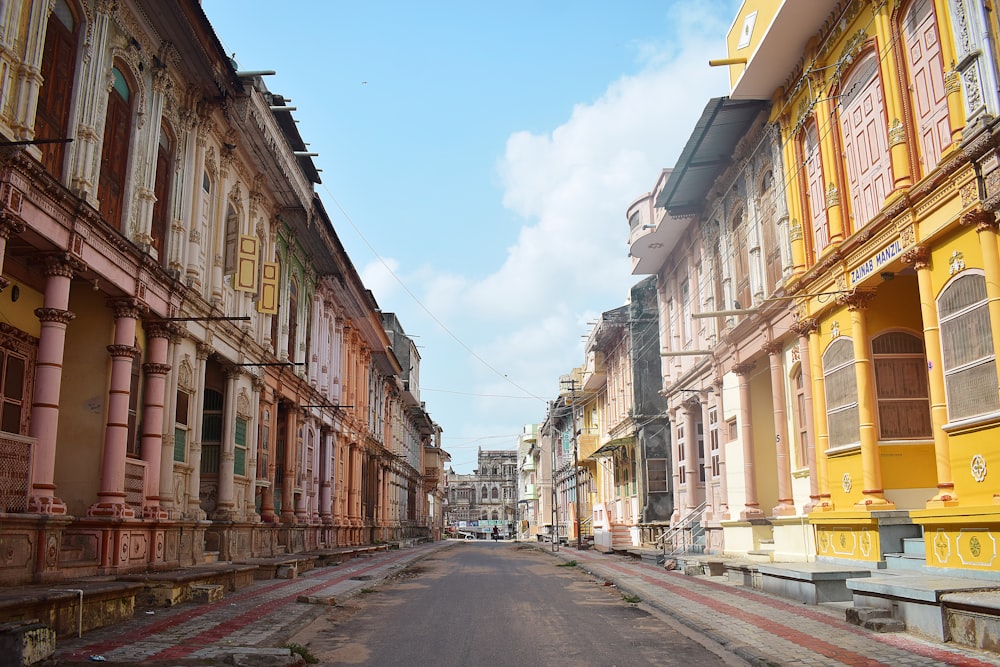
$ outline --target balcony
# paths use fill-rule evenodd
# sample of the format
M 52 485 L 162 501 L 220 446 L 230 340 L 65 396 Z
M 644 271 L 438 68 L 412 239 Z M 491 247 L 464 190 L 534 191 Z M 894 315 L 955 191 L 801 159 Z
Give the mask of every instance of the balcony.
M 578 435 L 578 457 L 581 461 L 586 459 L 596 452 L 600 443 L 600 436 L 596 434 L 585 434 Z

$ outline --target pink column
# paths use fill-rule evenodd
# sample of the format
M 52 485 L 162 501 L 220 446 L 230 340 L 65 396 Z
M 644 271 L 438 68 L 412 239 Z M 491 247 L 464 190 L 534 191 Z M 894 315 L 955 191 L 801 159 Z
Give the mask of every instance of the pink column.
M 218 476 L 218 499 L 214 519 L 224 521 L 232 521 L 236 519 L 235 492 L 235 426 L 237 417 L 236 408 L 237 380 L 241 373 L 240 367 L 230 366 L 226 368 L 226 381 L 222 425 L 222 438 Z
M 325 428 L 321 431 L 320 448 L 320 517 L 323 524 L 329 525 L 333 523 L 332 490 L 333 482 L 333 432 Z
M 135 511 L 125 503 L 125 468 L 128 444 L 128 413 L 130 401 L 130 390 L 133 360 L 141 353 L 135 345 L 136 322 L 141 312 L 141 306 L 131 298 L 111 302 L 115 312 L 115 326 L 114 343 L 107 347 L 112 359 L 111 378 L 108 405 L 108 417 L 106 422 L 101 485 L 97 502 L 88 509 L 88 516 L 127 518 L 134 517 Z
M 783 367 L 781 357 L 783 347 L 780 343 L 772 341 L 763 346 L 769 357 L 773 411 L 774 417 L 778 496 L 778 505 L 772 509 L 773 516 L 790 516 L 796 513 L 792 491 L 792 485 L 787 428 L 787 415 L 785 407 L 785 388 Z
M 755 473 L 755 458 L 751 412 L 751 394 L 749 380 L 750 373 L 753 369 L 753 362 L 735 364 L 732 370 L 739 378 L 741 437 L 742 441 L 745 489 L 745 507 L 740 516 L 741 520 L 762 519 L 764 515 L 759 506 Z
M 297 429 L 296 416 L 297 408 L 290 405 L 286 413 L 285 445 L 284 460 L 278 463 L 284 470 L 282 485 L 282 491 L 280 517 L 282 523 L 295 523 L 294 490 L 296 476 Z
M 728 497 L 728 479 L 726 469 L 726 443 L 728 436 L 724 430 L 726 424 L 722 392 L 723 382 L 717 377 L 712 383 L 713 398 L 718 420 L 719 458 L 720 499 L 718 520 L 726 520 L 730 519 Z
M 147 463 L 145 498 L 141 516 L 146 519 L 163 520 L 168 518 L 167 512 L 160 506 L 160 482 L 161 464 L 163 457 L 163 440 L 164 408 L 166 389 L 166 379 L 171 367 L 168 363 L 168 345 L 170 337 L 174 333 L 167 324 L 152 324 L 147 329 L 147 361 L 143 367 L 146 379 L 145 383 L 140 452 L 141 458 Z
M 699 481 L 697 435 L 696 429 L 697 425 L 696 415 L 701 407 L 696 398 L 689 398 L 683 405 L 683 413 L 685 436 L 685 486 L 686 490 L 685 497 L 686 506 L 684 514 L 688 514 L 700 504 L 698 489 Z
M 69 297 L 73 268 L 70 262 L 59 259 L 49 259 L 45 268 L 46 282 L 44 306 L 35 310 L 41 326 L 35 369 L 34 390 L 29 434 L 36 441 L 33 459 L 31 496 L 28 503 L 28 512 L 46 514 L 66 514 L 65 504 L 55 496 L 54 478 L 62 369 L 67 325 L 76 315 L 68 310 Z

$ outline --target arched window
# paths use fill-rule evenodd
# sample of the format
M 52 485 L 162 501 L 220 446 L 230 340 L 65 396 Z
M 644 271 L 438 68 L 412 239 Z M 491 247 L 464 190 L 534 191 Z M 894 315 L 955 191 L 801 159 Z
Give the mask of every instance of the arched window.
M 153 206 L 152 223 L 150 233 L 153 248 L 157 251 L 158 259 L 162 266 L 167 267 L 167 255 L 166 240 L 170 222 L 170 197 L 172 181 L 173 143 L 172 136 L 166 126 L 162 126 L 160 130 L 160 137 L 157 153 L 154 190 L 155 200 Z
M 491 492 L 491 499 L 495 501 L 500 499 L 499 498 L 499 490 L 495 487 L 494 487 Z
M 853 341 L 848 338 L 837 338 L 823 354 L 824 383 L 826 397 L 829 444 L 831 448 L 860 443 L 860 428 L 857 383 L 854 365 Z
M 822 251 L 829 243 L 829 222 L 826 207 L 825 185 L 818 130 L 814 119 L 810 119 L 806 124 L 799 143 L 801 158 L 805 173 L 805 187 L 806 217 L 810 224 L 812 246 L 814 258 L 818 258 Z
M 937 165 L 943 149 L 951 144 L 951 132 L 944 78 L 944 68 L 933 0 L 914 0 L 903 17 L 901 25 L 911 94 L 913 113 L 919 139 L 920 159 L 923 165 L 923 173 L 927 174 Z
M 910 333 L 897 331 L 882 334 L 872 339 L 873 366 L 878 407 L 879 431 L 881 439 L 928 439 L 932 437 L 928 391 L 926 359 L 922 339 Z
M 487 486 L 483 485 L 481 492 L 481 499 L 486 501 L 489 497 L 489 490 Z
M 57 0 L 48 20 L 41 68 L 42 86 L 38 94 L 34 131 L 36 140 L 57 140 L 50 143 L 43 142 L 39 144 L 42 155 L 42 161 L 47 171 L 58 179 L 62 177 L 66 143 L 58 140 L 69 138 L 70 107 L 78 42 L 78 23 L 66 0 Z
M 121 228 L 123 224 L 124 202 L 130 144 L 132 109 L 131 104 L 131 89 L 122 71 L 117 67 L 112 67 L 113 85 L 108 97 L 107 110 L 105 121 L 98 192 L 100 203 L 100 211 L 105 221 L 114 227 Z
M 876 217 L 892 187 L 891 162 L 889 152 L 887 124 L 883 93 L 879 71 L 879 60 L 875 52 L 870 52 L 861 58 L 842 83 L 840 119 L 853 219 L 853 230 L 859 229 Z
M 949 419 L 954 420 L 972 417 L 1000 410 L 997 388 L 997 376 L 990 318 L 988 308 L 985 276 L 968 270 L 949 283 L 938 298 L 938 308 L 942 351 Z

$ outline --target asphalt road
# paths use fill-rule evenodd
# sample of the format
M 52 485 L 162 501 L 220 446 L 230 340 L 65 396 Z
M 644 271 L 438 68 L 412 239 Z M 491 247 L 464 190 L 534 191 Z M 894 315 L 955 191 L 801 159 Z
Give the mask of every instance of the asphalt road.
M 723 650 L 710 640 L 640 602 L 627 601 L 617 587 L 606 585 L 579 567 L 568 567 L 532 545 L 469 541 L 435 553 L 331 609 L 289 640 L 306 647 L 324 665 L 506 666 L 535 665 L 541 666 L 746 665 L 741 659 Z

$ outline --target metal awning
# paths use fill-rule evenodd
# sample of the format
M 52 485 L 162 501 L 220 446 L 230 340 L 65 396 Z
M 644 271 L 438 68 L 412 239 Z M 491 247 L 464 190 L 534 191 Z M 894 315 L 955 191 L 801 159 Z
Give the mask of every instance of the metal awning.
M 706 196 L 721 172 L 731 163 L 733 150 L 746 133 L 757 116 L 769 103 L 759 100 L 734 100 L 727 97 L 710 99 L 685 146 L 664 187 L 656 198 L 655 206 L 665 208 L 672 217 L 696 214 L 705 206 Z
M 604 457 L 609 457 L 613 455 L 614 451 L 628 445 L 635 443 L 635 436 L 626 436 L 611 440 L 603 445 L 587 458 L 589 459 L 594 459 Z

